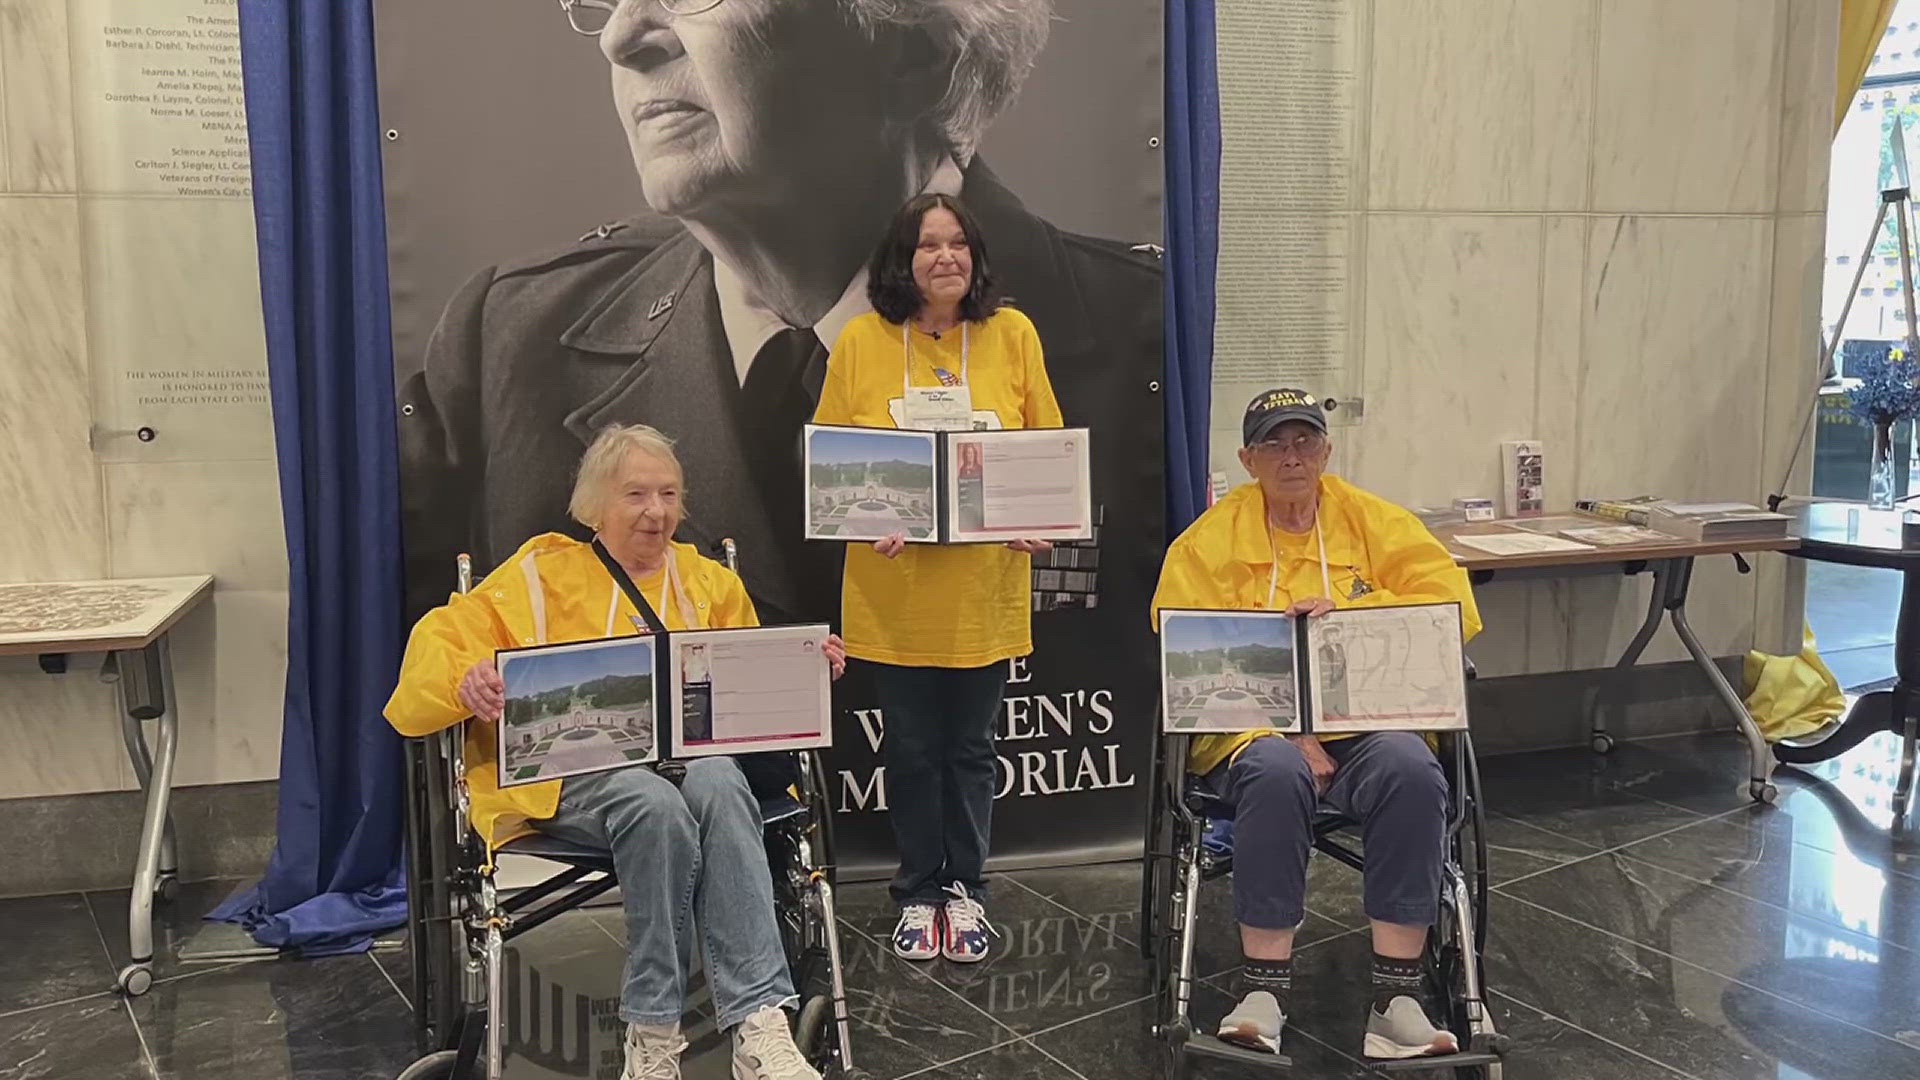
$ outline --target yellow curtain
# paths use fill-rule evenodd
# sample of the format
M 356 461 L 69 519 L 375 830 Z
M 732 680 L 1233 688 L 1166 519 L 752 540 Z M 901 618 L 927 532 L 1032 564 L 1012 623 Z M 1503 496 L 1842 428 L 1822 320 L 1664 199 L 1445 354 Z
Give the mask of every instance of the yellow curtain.
M 1837 69 L 1838 91 L 1835 108 L 1834 131 L 1838 131 L 1865 76 L 1873 56 L 1884 35 L 1897 0 L 1842 0 L 1840 16 L 1840 37 Z

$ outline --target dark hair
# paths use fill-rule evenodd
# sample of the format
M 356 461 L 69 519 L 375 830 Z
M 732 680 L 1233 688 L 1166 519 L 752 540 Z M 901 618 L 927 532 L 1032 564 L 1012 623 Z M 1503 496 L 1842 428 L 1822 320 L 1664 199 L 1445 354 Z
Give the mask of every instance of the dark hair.
M 870 304 L 889 323 L 903 324 L 921 311 L 925 301 L 913 276 L 913 258 L 918 246 L 923 217 L 934 208 L 943 208 L 955 215 L 967 240 L 971 259 L 970 287 L 959 303 L 959 318 L 970 323 L 984 321 L 1003 304 L 990 271 L 985 240 L 973 217 L 956 197 L 931 192 L 909 200 L 896 214 L 869 261 L 867 291 Z

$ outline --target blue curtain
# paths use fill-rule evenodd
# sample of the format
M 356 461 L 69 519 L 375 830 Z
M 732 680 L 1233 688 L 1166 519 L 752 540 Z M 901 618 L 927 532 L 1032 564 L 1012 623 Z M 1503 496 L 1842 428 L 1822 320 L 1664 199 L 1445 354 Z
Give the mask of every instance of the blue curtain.
M 402 745 L 380 713 L 395 680 L 403 641 L 398 475 L 372 15 L 369 0 L 241 0 L 240 19 L 264 315 L 291 590 L 277 846 L 265 877 L 210 916 L 245 924 L 260 943 L 316 955 L 366 949 L 374 934 L 404 923 Z
M 1167 521 L 1172 536 L 1206 509 L 1208 496 L 1207 458 L 1217 251 L 1221 137 L 1219 115 L 1213 0 L 1166 0 L 1165 122 L 1166 126 L 1166 382 Z

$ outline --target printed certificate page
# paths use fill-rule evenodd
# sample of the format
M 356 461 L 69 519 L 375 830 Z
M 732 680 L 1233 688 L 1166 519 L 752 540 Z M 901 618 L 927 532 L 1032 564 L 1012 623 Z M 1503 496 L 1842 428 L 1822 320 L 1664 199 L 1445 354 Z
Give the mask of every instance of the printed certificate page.
M 1456 603 L 1338 610 L 1310 623 L 1307 669 L 1310 682 L 1311 731 L 1318 734 L 1405 730 L 1454 730 L 1467 728 L 1466 693 L 1460 610 Z
M 674 756 L 684 757 L 822 748 L 831 745 L 830 672 L 822 651 L 830 629 L 825 624 L 775 627 L 675 632 L 668 635 Z
M 1084 429 L 1034 429 L 1011 431 L 954 433 L 948 436 L 946 505 L 949 542 L 1002 542 L 1014 539 L 1074 540 L 1092 538 L 1089 433 Z

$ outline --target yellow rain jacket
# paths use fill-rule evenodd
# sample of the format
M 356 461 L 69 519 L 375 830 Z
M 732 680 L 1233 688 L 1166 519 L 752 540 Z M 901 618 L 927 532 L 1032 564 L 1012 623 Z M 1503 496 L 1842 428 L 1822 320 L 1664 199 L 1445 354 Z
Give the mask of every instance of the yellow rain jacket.
M 1238 486 L 1192 523 L 1169 548 L 1152 603 L 1151 618 L 1156 631 L 1161 607 L 1254 610 L 1283 610 L 1298 601 L 1322 596 L 1328 580 L 1337 607 L 1372 607 L 1455 601 L 1461 604 L 1463 639 L 1471 639 L 1482 627 L 1467 574 L 1414 514 L 1328 473 L 1321 478 L 1317 518 L 1326 554 L 1325 580 L 1315 535 L 1291 536 L 1268 525 L 1264 496 L 1256 482 Z M 1198 737 L 1193 741 L 1188 768 L 1204 775 L 1258 737 L 1280 733 L 1260 730 Z
M 532 538 L 471 591 L 424 615 L 411 631 L 398 683 L 383 715 L 404 736 L 425 736 L 467 719 L 469 712 L 458 700 L 457 686 L 469 668 L 501 649 L 635 634 L 637 612 L 588 544 L 551 532 Z M 681 595 L 673 596 L 665 569 L 635 582 L 670 630 L 757 626 L 757 614 L 738 575 L 689 545 L 674 543 L 671 556 Z M 474 826 L 493 848 L 532 831 L 529 823 L 550 818 L 557 812 L 562 779 L 500 789 L 494 724 L 475 722 L 465 729 L 465 757 Z
M 1846 698 L 1837 680 L 1819 655 L 1811 628 L 1803 627 L 1803 650 L 1796 656 L 1775 656 L 1751 650 L 1745 659 L 1743 669 L 1745 683 L 1750 689 L 1745 702 L 1768 742 L 1798 738 L 1819 730 L 1840 716 L 1846 709 Z

